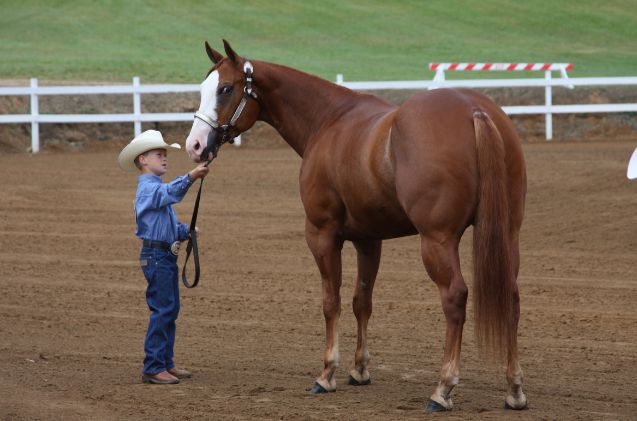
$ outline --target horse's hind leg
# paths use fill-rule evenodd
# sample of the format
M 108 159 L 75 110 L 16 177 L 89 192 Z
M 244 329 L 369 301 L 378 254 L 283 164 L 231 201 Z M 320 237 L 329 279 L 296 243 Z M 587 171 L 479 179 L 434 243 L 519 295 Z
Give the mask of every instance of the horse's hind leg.
M 453 388 L 459 381 L 459 367 L 463 326 L 465 321 L 468 290 L 460 271 L 458 248 L 459 239 L 453 235 L 440 234 L 421 235 L 422 259 L 429 275 L 438 287 L 447 324 L 444 354 L 439 383 L 428 403 L 426 410 L 432 412 L 451 410 L 453 405 L 450 395 Z
M 381 241 L 355 241 L 354 245 L 357 251 L 358 273 L 353 300 L 353 310 L 357 320 L 357 346 L 355 354 L 355 368 L 351 371 L 348 381 L 349 385 L 366 385 L 371 383 L 371 379 L 367 368 L 369 359 L 369 355 L 367 341 L 367 325 L 372 312 L 372 295 L 374 285 L 378 271 L 381 253 Z
M 506 376 L 508 384 L 508 393 L 505 402 L 505 408 L 518 410 L 527 408 L 527 399 L 522 389 L 523 383 L 523 373 L 519 363 L 517 344 L 517 332 L 520 313 L 520 303 L 519 290 L 517 286 L 517 280 L 519 269 L 520 256 L 519 255 L 519 235 L 517 232 L 513 237 L 511 242 L 512 256 L 512 261 L 514 272 L 515 287 L 513 292 L 514 304 L 514 320 L 512 338 L 512 343 L 507 352 L 507 367 Z

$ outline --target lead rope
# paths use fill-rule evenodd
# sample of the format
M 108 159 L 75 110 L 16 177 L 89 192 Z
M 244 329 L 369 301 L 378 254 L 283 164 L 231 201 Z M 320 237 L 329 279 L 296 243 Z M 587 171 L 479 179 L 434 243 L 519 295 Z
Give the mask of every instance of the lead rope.
M 186 250 L 186 256 L 182 271 L 182 282 L 186 288 L 193 288 L 198 285 L 200 274 L 200 269 L 198 247 L 196 229 L 195 230 L 202 188 L 204 179 L 200 178 L 200 184 L 195 203 L 192 217 L 189 229 L 190 234 Z M 195 267 L 195 277 L 192 284 L 189 283 L 186 276 L 186 266 L 192 251 Z M 212 160 L 210 160 L 204 166 L 208 166 Z

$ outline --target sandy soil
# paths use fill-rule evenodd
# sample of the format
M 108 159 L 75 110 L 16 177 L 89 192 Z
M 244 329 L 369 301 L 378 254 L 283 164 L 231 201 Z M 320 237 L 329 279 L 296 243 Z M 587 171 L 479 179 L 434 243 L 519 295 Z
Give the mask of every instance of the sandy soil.
M 139 244 L 134 235 L 133 201 L 136 179 L 116 168 L 117 145 L 81 152 L 0 155 L 3 183 L 0 192 L 0 420 L 319 419 L 636 419 L 637 409 L 634 388 L 637 371 L 637 259 L 637 183 L 624 179 L 626 162 L 636 142 L 534 143 L 525 145 L 529 179 L 528 203 L 522 239 L 520 346 L 530 410 L 517 413 L 501 410 L 506 386 L 503 369 L 477 358 L 470 316 L 465 328 L 461 381 L 454 391 L 454 412 L 426 416 L 424 406 L 437 381 L 443 345 L 444 323 L 437 291 L 421 265 L 417 237 L 386 241 L 375 293 L 375 306 L 370 325 L 371 386 L 357 388 L 345 385 L 355 346 L 355 320 L 350 307 L 356 261 L 351 243 L 345 246 L 341 341 L 342 365 L 338 372 L 339 392 L 315 397 L 307 391 L 320 371 L 324 344 L 319 275 L 303 238 L 304 216 L 297 185 L 300 160 L 289 148 L 241 149 L 225 146 L 205 185 L 200 217 L 203 274 L 199 288 L 182 291 L 182 310 L 178 324 L 176 362 L 194 371 L 194 377 L 175 386 L 148 386 L 139 381 L 148 311 L 144 299 L 145 283 L 137 262 Z M 172 154 L 168 179 L 191 168 L 184 153 Z M 470 281 L 471 236 L 468 232 L 462 245 L 462 262 L 466 278 Z M 188 223 L 195 195 L 193 191 L 177 209 L 181 220 Z

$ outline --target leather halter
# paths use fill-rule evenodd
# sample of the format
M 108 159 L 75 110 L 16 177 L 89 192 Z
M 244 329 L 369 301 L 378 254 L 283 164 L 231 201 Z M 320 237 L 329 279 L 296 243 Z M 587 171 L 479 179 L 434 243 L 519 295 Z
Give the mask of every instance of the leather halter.
M 233 115 L 227 124 L 221 124 L 216 120 L 202 112 L 198 111 L 194 114 L 194 119 L 199 119 L 210 126 L 222 140 L 213 143 L 211 133 L 208 137 L 206 147 L 202 150 L 201 157 L 207 158 L 211 152 L 213 155 L 213 160 L 217 155 L 218 150 L 225 142 L 233 143 L 233 138 L 230 138 L 229 133 L 230 129 L 234 128 L 237 121 L 241 115 L 250 97 L 257 100 L 258 96 L 252 89 L 252 81 L 253 67 L 250 61 L 245 61 L 243 68 L 245 76 L 245 85 L 243 95 Z

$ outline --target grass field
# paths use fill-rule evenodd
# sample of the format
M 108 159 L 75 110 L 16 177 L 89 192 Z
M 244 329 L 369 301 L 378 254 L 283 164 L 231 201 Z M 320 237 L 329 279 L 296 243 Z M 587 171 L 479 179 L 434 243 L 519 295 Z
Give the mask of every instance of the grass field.
M 238 53 L 254 58 L 281 63 L 333 80 L 337 73 L 343 73 L 346 80 L 406 80 L 432 78 L 427 63 L 435 61 L 570 62 L 575 64 L 574 76 L 637 76 L 637 0 L 596 1 L 592 0 L 535 1 L 491 0 L 478 1 L 438 0 L 427 1 L 331 0 L 306 2 L 286 0 L 218 1 L 72 1 L 38 0 L 14 1 L 0 0 L 0 79 L 35 78 L 60 80 L 128 80 L 137 74 L 146 82 L 199 82 L 210 64 L 201 47 L 206 39 L 221 49 L 221 38 L 228 39 Z

